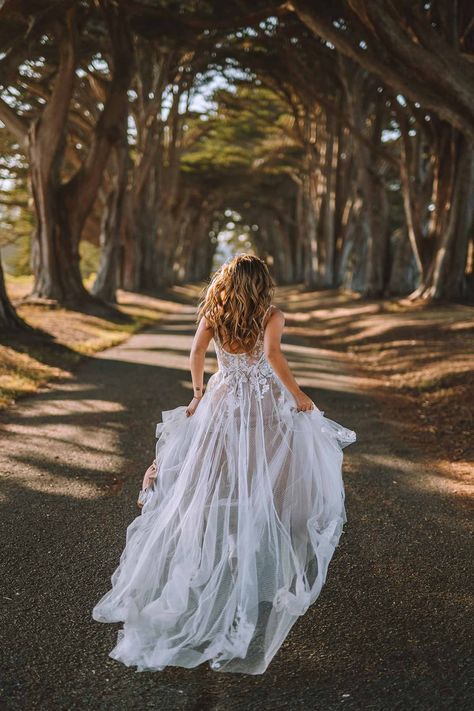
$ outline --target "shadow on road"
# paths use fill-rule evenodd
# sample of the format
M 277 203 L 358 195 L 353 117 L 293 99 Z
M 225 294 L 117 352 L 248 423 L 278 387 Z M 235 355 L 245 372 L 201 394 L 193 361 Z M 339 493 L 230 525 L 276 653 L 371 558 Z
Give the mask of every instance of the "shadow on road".
M 469 664 L 472 658 L 466 624 L 472 617 L 472 599 L 467 579 L 471 566 L 469 535 L 472 524 L 447 490 L 435 488 L 436 474 L 419 452 L 414 452 L 398 437 L 398 423 L 384 420 L 343 353 L 318 348 L 311 335 L 300 336 L 293 324 L 309 310 L 318 309 L 318 299 L 287 290 L 279 293 L 292 315 L 284 348 L 298 379 L 326 415 L 357 431 L 359 441 L 347 454 L 345 473 L 348 522 L 319 600 L 300 618 L 266 673 L 255 677 L 212 672 L 206 665 L 190 670 L 171 668 L 155 673 L 138 673 L 107 657 L 121 625 L 100 625 L 91 619 L 91 609 L 107 588 L 124 544 L 126 528 L 139 513 L 135 503 L 141 477 L 154 452 L 154 431 L 163 411 L 187 403 L 192 395 L 187 356 L 194 327 L 194 311 L 184 290 L 171 302 L 169 311 L 161 323 L 81 365 L 72 381 L 63 381 L 33 398 L 26 399 L 0 416 L 2 486 L 0 506 L 2 549 L 2 685 L 6 708 L 105 710 L 183 709 L 187 710 L 294 709 L 463 709 L 469 694 Z M 215 354 L 209 350 L 206 366 L 208 374 L 216 370 Z

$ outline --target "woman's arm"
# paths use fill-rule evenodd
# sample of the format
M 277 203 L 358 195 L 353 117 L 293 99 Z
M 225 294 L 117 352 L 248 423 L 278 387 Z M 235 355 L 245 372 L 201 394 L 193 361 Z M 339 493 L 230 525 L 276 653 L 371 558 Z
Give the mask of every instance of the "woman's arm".
M 313 402 L 299 387 L 291 371 L 287 360 L 281 350 L 281 338 L 285 321 L 284 313 L 279 309 L 275 309 L 268 319 L 264 336 L 264 348 L 265 356 L 283 385 L 288 389 L 295 399 L 298 411 L 305 411 L 314 409 L 315 406 Z
M 189 360 L 192 379 L 194 397 L 185 412 L 188 416 L 194 414 L 204 390 L 204 368 L 206 352 L 213 335 L 213 330 L 208 327 L 205 317 L 201 318 L 192 343 Z

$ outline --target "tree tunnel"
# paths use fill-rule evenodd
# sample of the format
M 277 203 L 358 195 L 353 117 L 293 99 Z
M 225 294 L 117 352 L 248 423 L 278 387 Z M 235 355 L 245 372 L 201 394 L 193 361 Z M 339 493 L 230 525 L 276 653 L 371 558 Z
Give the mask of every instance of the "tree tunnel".
M 378 2 L 309 3 L 299 0 L 283 5 L 260 2 L 152 3 L 97 3 L 72 3 L 59 19 L 49 0 L 26 7 L 12 0 L 0 9 L 0 140 L 4 158 L 1 170 L 8 189 L 0 207 L 1 241 L 10 246 L 18 238 L 29 245 L 35 296 L 78 305 L 91 299 L 113 301 L 118 286 L 137 291 L 206 278 L 222 255 L 244 243 L 268 261 L 279 283 L 302 283 L 311 288 L 348 288 L 370 297 L 406 293 L 425 298 L 469 299 L 473 294 L 474 118 L 472 66 L 473 30 L 468 0 L 460 0 L 447 18 L 436 3 L 420 3 L 405 16 L 402 4 L 387 14 Z M 101 248 L 93 295 L 85 288 L 80 269 L 81 244 L 88 241 Z

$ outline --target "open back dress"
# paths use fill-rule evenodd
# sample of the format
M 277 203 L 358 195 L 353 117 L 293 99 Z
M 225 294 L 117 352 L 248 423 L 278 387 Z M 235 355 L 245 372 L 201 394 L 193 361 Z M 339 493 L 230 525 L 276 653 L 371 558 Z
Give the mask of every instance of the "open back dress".
M 254 350 L 245 354 L 225 351 L 215 330 L 214 340 L 219 369 L 210 378 L 196 412 L 187 418 L 184 405 L 164 412 L 157 426 L 156 459 L 157 477 L 140 514 L 127 526 L 125 547 L 111 579 L 112 587 L 93 608 L 93 619 L 102 622 L 124 622 L 109 656 L 140 671 L 162 670 L 169 665 L 191 668 L 205 662 L 215 671 L 263 674 L 297 619 L 316 600 L 325 581 L 328 567 L 346 520 L 342 471 L 342 448 L 356 440 L 354 432 L 325 417 L 318 409 L 297 412 L 294 398 L 279 379 L 264 355 L 263 341 L 267 312 Z

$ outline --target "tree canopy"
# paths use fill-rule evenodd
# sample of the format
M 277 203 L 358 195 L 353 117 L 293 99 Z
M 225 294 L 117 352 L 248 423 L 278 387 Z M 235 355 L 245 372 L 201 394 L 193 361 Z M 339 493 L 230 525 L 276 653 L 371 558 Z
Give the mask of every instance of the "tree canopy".
M 219 233 L 234 214 L 282 283 L 301 282 L 316 288 L 347 287 L 371 296 L 406 294 L 429 298 L 472 298 L 474 187 L 474 26 L 468 0 L 414 3 L 410 0 L 359 0 L 271 2 L 201 2 L 71 1 L 66 2 L 6 0 L 0 11 L 0 127 L 2 199 L 0 218 L 2 245 L 17 243 L 23 269 L 30 249 L 34 284 L 32 296 L 76 304 L 114 300 L 116 288 L 151 289 L 185 280 L 204 279 L 210 271 Z M 80 269 L 80 244 L 84 241 L 99 245 L 101 258 L 92 294 L 84 286 Z

